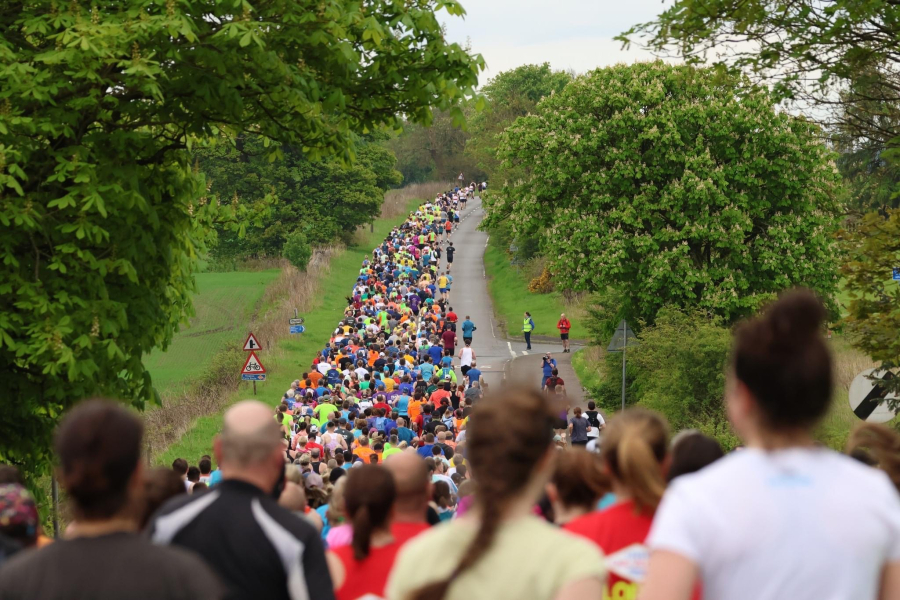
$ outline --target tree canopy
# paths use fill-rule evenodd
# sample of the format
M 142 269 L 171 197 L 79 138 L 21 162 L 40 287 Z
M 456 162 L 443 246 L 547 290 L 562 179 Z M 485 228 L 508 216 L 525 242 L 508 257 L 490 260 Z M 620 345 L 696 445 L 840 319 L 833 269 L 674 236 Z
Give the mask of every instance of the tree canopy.
M 743 0 L 677 0 L 653 21 L 637 25 L 618 37 L 624 41 L 639 40 L 652 50 L 663 53 L 674 52 L 691 62 L 702 63 L 712 62 L 721 70 L 742 70 L 771 85 L 776 98 L 811 102 L 820 108 L 868 105 L 866 111 L 857 111 L 849 120 L 847 112 L 839 111 L 834 115 L 845 124 L 856 129 L 860 136 L 888 143 L 900 135 L 900 130 L 884 128 L 884 116 L 895 124 L 900 98 L 900 56 L 896 51 L 900 36 L 900 5 L 894 2 L 858 2 L 854 0 L 761 0 L 747 3 Z
M 660 306 L 695 306 L 731 321 L 749 314 L 781 290 L 798 284 L 818 291 L 831 304 L 837 281 L 837 259 L 834 240 L 837 178 L 832 154 L 818 139 L 815 125 L 776 110 L 767 91 L 717 76 L 713 70 L 667 65 L 659 61 L 597 70 L 580 77 L 538 105 L 535 114 L 517 119 L 504 133 L 499 152 L 507 168 L 519 168 L 525 176 L 507 183 L 489 209 L 489 224 L 505 220 L 522 234 L 540 233 L 544 252 L 560 284 L 576 290 L 601 291 L 616 289 L 623 301 L 622 315 L 652 322 Z
M 553 71 L 548 62 L 540 65 L 524 65 L 511 70 L 502 72 L 492 79 L 481 89 L 487 101 L 484 111 L 477 113 L 470 119 L 470 137 L 467 141 L 466 152 L 474 157 L 479 168 L 493 176 L 497 173 L 500 161 L 497 156 L 497 147 L 500 134 L 517 118 L 533 111 L 539 101 L 543 98 L 559 92 L 572 80 L 572 75 L 563 71 Z
M 248 256 L 280 256 L 287 237 L 297 231 L 313 246 L 348 238 L 358 226 L 369 222 L 379 214 L 385 190 L 400 183 L 401 175 L 394 168 L 395 158 L 388 150 L 376 144 L 364 142 L 357 143 L 357 160 L 350 165 L 334 157 L 311 162 L 299 148 L 289 145 L 281 147 L 282 158 L 273 162 L 266 157 L 266 140 L 256 135 L 241 136 L 237 144 L 221 143 L 208 148 L 196 149 L 193 154 L 200 169 L 207 176 L 211 193 L 232 203 L 240 215 L 235 227 L 229 222 L 216 226 L 217 238 L 211 249 L 214 258 L 232 258 Z
M 0 226 L 0 375 L 4 395 L 0 407 L 0 458 L 39 473 L 48 466 L 50 435 L 60 414 L 75 401 L 94 394 L 131 400 L 138 407 L 156 397 L 141 354 L 167 346 L 177 326 L 191 310 L 192 270 L 211 223 L 228 217 L 229 206 L 209 193 L 202 173 L 193 169 L 187 149 L 213 135 L 251 133 L 271 141 L 265 152 L 276 159 L 288 143 L 313 159 L 328 154 L 353 155 L 353 136 L 398 123 L 400 113 L 413 122 L 429 123 L 434 107 L 459 114 L 458 103 L 473 92 L 482 60 L 445 39 L 435 11 L 464 12 L 456 0 L 293 1 L 111 0 L 85 8 L 84 3 L 39 0 L 5 6 L 0 13 Z

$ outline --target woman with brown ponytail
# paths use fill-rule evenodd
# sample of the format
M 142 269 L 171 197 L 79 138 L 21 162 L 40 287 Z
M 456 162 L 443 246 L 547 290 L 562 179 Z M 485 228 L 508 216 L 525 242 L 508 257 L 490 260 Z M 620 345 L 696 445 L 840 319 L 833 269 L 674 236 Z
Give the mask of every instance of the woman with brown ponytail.
M 663 419 L 653 412 L 632 408 L 614 417 L 605 431 L 601 446 L 601 456 L 612 483 L 612 488 L 617 500 L 614 505 L 570 521 L 564 528 L 568 531 L 585 537 L 595 543 L 602 550 L 610 565 L 628 561 L 629 569 L 611 568 L 604 597 L 615 598 L 636 598 L 639 584 L 643 583 L 649 561 L 649 551 L 645 545 L 656 510 L 662 498 L 666 484 L 663 466 L 668 446 L 668 429 Z
M 393 515 L 396 490 L 394 479 L 390 472 L 382 466 L 364 465 L 352 469 L 345 478 L 344 499 L 345 510 L 353 529 L 351 544 L 335 548 L 327 553 L 327 561 L 337 600 L 353 600 L 370 595 L 383 598 L 388 576 L 401 545 L 395 541 L 391 533 L 390 525 Z
M 533 510 L 553 472 L 556 451 L 553 446 L 553 428 L 556 418 L 548 400 L 536 391 L 508 389 L 498 395 L 480 403 L 472 413 L 467 427 L 466 456 L 476 488 L 473 508 L 464 515 L 418 536 L 406 544 L 398 557 L 388 585 L 388 598 L 395 600 L 465 600 L 509 598 L 520 600 L 553 600 L 599 598 L 603 595 L 604 567 L 600 552 L 587 541 L 560 530 L 534 515 Z
M 652 552 L 649 571 L 640 600 L 687 600 L 697 580 L 702 580 L 704 598 L 738 600 L 870 600 L 900 597 L 900 497 L 886 474 L 814 444 L 813 429 L 829 409 L 833 392 L 831 355 L 821 333 L 826 310 L 810 291 L 800 290 L 785 294 L 760 317 L 744 324 L 737 332 L 726 390 L 726 406 L 729 419 L 746 446 L 698 472 L 674 478 L 656 515 L 648 542 Z

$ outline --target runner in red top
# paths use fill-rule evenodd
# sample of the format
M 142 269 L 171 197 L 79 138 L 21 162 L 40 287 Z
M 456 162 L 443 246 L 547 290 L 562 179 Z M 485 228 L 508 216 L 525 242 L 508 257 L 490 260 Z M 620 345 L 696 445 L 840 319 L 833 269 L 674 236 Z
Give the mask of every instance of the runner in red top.
M 566 530 L 585 537 L 597 544 L 604 553 L 608 572 L 604 598 L 637 598 L 639 585 L 644 581 L 649 563 L 649 550 L 645 543 L 657 508 L 665 490 L 665 482 L 662 465 L 668 450 L 668 431 L 665 422 L 655 413 L 639 409 L 630 409 L 615 418 L 605 430 L 601 454 L 612 481 L 617 503 L 602 511 L 596 511 L 571 521 L 564 526 Z M 699 600 L 699 594 L 695 593 L 694 598 Z
M 327 561 L 337 600 L 353 600 L 370 595 L 383 598 L 388 578 L 396 556 L 402 544 L 394 540 L 391 532 L 390 521 L 397 494 L 394 479 L 388 470 L 375 464 L 350 469 L 345 487 L 344 502 L 346 515 L 353 527 L 353 536 L 351 545 L 330 550 L 327 554 Z
M 562 351 L 566 353 L 570 352 L 569 341 L 569 333 L 571 326 L 571 322 L 567 319 L 565 314 L 563 312 L 557 324 L 564 350 Z
M 451 355 L 455 353 L 455 349 L 456 333 L 449 329 L 444 331 L 441 337 L 445 351 L 449 351 Z

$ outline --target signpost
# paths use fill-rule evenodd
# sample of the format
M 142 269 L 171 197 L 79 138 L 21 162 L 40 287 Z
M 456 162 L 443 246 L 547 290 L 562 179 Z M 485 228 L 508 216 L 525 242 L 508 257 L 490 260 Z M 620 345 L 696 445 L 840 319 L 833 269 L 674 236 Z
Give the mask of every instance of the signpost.
M 893 379 L 894 375 L 890 372 L 881 372 L 874 369 L 867 369 L 858 374 L 852 382 L 848 393 L 850 406 L 856 416 L 864 421 L 876 423 L 885 423 L 896 417 L 897 411 L 891 409 L 889 400 L 896 400 L 897 396 L 884 389 L 878 382 Z
M 302 325 L 305 323 L 305 319 L 301 317 L 299 318 L 295 318 L 289 319 L 289 325 Z
M 266 381 L 266 370 L 257 357 L 255 352 L 251 351 L 242 369 L 241 374 L 242 380 L 246 380 L 253 381 L 253 387 L 254 395 L 256 395 L 256 381 Z
M 303 325 L 291 325 L 290 328 L 290 333 L 293 334 L 301 334 L 305 332 L 305 326 Z
M 892 271 L 892 279 L 895 281 L 900 281 L 900 268 L 893 268 Z
M 637 343 L 637 339 L 634 333 L 627 325 L 626 321 L 623 319 L 618 326 L 606 351 L 613 352 L 622 352 L 622 410 L 625 410 L 626 390 L 626 355 L 629 344 L 634 347 Z
M 261 346 L 258 341 L 254 334 L 251 332 L 248 337 L 243 346 L 243 351 L 255 351 L 261 349 Z

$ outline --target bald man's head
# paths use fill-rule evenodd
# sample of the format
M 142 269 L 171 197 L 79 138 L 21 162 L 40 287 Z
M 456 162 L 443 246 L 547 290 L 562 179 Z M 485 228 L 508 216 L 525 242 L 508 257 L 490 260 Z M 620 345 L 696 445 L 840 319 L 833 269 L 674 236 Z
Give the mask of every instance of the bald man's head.
M 278 501 L 279 505 L 293 512 L 304 512 L 307 506 L 307 499 L 304 488 L 295 483 L 288 481 Z
M 276 449 L 280 449 L 282 442 L 282 433 L 269 408 L 259 401 L 246 400 L 236 404 L 225 413 L 220 448 L 221 456 L 218 461 L 223 464 L 244 467 L 266 461 Z
M 407 510 L 416 513 L 421 508 L 424 512 L 430 492 L 430 475 L 425 465 L 425 461 L 414 451 L 410 450 L 390 456 L 384 463 L 393 476 L 396 484 L 397 494 L 396 508 L 399 515 Z

